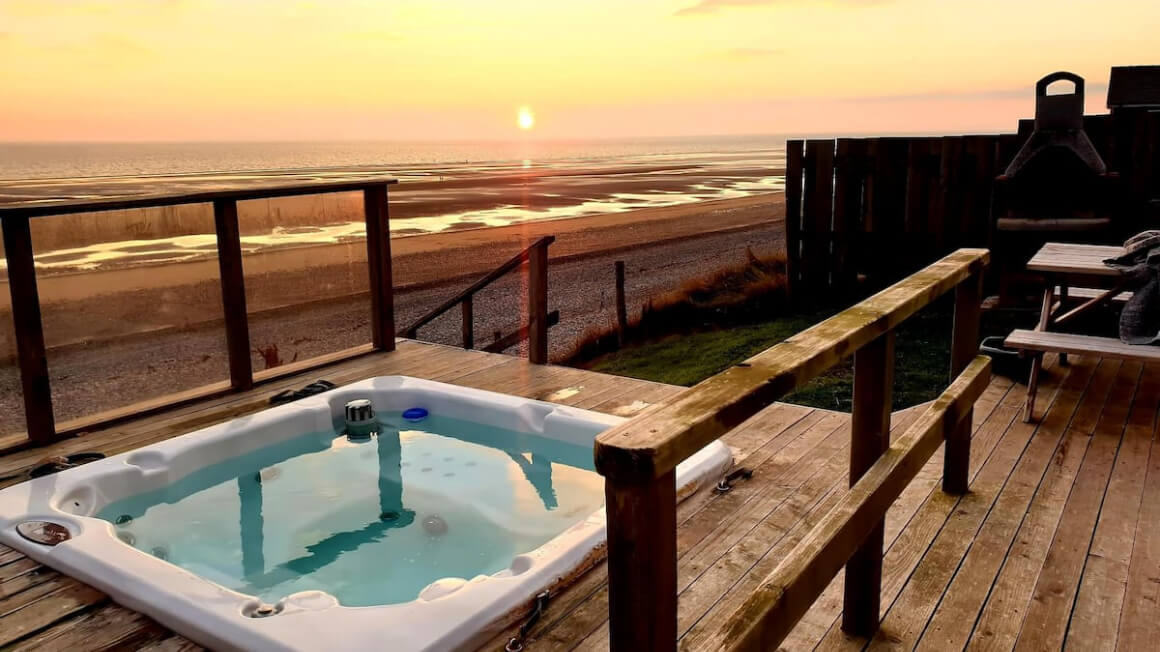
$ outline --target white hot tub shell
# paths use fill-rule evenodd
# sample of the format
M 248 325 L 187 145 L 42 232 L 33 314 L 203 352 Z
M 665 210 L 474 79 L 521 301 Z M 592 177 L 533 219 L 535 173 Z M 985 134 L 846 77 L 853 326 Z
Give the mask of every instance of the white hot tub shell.
M 45 564 L 108 593 L 118 603 L 148 615 L 190 639 L 214 649 L 251 650 L 382 649 L 396 650 L 442 650 L 473 647 L 492 635 L 543 590 L 555 588 L 592 562 L 605 540 L 605 513 L 602 507 L 536 549 L 517 555 L 503 571 L 471 578 L 444 578 L 431 583 L 409 602 L 367 607 L 344 607 L 329 593 L 305 590 L 285 597 L 272 617 L 250 617 L 262 601 L 223 586 L 119 541 L 112 523 L 95 516 L 106 504 L 172 484 L 196 470 L 288 440 L 305 432 L 332 430 L 342 421 L 345 402 L 358 398 L 370 399 L 378 413 L 397 412 L 416 405 L 449 417 L 589 446 L 597 434 L 624 421 L 619 417 L 527 399 L 400 376 L 373 378 L 56 474 L 35 479 L 0 491 L 0 541 Z M 717 480 L 731 466 L 730 450 L 720 442 L 712 443 L 677 468 L 678 495 L 687 495 L 700 486 Z M 54 547 L 34 543 L 17 534 L 16 525 L 29 521 L 47 521 L 64 526 L 72 537 Z

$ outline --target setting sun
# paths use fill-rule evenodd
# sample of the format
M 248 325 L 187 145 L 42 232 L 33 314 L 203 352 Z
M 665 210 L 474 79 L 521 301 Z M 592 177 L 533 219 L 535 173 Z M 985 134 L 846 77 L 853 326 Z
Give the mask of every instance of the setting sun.
M 535 123 L 534 115 L 529 107 L 524 106 L 519 108 L 517 119 L 517 123 L 520 129 L 527 130 L 532 129 Z

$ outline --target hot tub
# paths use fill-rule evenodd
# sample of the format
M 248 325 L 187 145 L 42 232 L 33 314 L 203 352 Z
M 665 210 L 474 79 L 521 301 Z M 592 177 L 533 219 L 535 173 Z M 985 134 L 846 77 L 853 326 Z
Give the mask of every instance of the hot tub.
M 584 410 L 406 377 L 374 378 L 0 491 L 0 540 L 35 559 L 109 593 L 117 602 L 149 615 L 183 635 L 214 649 L 263 650 L 363 649 L 442 650 L 475 646 L 490 636 L 544 589 L 556 589 L 596 560 L 605 537 L 602 479 L 592 469 L 593 437 L 624 419 Z M 716 441 L 678 467 L 677 480 L 681 496 L 720 476 L 732 462 L 728 448 Z M 344 405 L 364 397 L 379 415 L 377 432 L 369 436 L 344 435 Z M 67 528 L 66 540 L 55 545 L 34 543 L 17 532 L 18 524 L 41 520 Z M 419 422 L 403 419 L 403 412 L 418 407 L 428 412 Z

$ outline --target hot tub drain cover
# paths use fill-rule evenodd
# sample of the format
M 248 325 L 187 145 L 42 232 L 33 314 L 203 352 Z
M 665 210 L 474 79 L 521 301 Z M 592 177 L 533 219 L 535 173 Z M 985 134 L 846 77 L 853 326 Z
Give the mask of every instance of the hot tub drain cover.
M 70 539 L 72 535 L 67 528 L 55 523 L 44 521 L 26 521 L 17 525 L 16 530 L 23 538 L 36 543 L 44 545 L 54 546 Z

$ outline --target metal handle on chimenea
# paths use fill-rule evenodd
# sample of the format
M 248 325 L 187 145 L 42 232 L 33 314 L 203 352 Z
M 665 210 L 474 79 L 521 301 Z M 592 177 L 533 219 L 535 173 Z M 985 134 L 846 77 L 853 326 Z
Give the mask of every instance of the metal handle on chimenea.
M 1084 79 L 1076 74 L 1064 71 L 1058 71 L 1041 78 L 1036 85 L 1036 102 L 1035 129 L 1083 129 L 1084 98 Z M 1047 91 L 1049 86 L 1056 81 L 1070 81 L 1074 86 L 1074 92 L 1065 94 L 1048 95 Z

